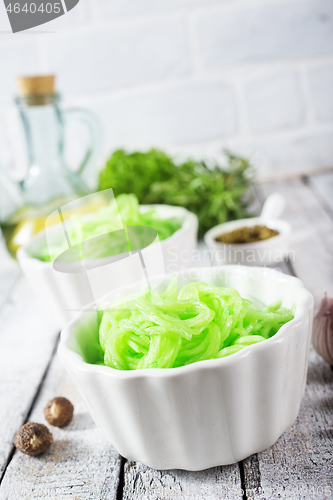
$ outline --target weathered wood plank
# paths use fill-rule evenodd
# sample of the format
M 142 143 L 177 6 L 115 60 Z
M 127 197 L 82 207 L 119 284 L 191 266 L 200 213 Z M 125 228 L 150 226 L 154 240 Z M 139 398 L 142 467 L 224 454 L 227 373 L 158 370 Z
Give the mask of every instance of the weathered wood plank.
M 8 297 L 12 288 L 20 273 L 19 267 L 17 263 L 14 259 L 10 257 L 5 247 L 3 238 L 0 231 L 0 308 Z
M 41 309 L 34 293 L 25 279 L 20 278 L 10 297 L 3 305 L 0 312 L 0 340 L 1 344 L 0 357 L 0 477 L 12 448 L 14 433 L 24 421 L 34 398 L 55 345 L 58 332 L 48 324 L 48 320 Z
M 131 462 L 125 463 L 124 485 L 123 496 L 124 500 L 135 500 L 139 499 L 152 500 L 162 499 L 193 500 L 201 500 L 231 499 L 235 500 L 243 498 L 241 486 L 240 474 L 238 464 L 221 467 L 216 467 L 202 471 L 192 472 L 180 470 L 158 471 L 149 468 L 139 463 Z
M 120 457 L 113 447 L 105 441 L 86 409 L 85 405 L 64 370 L 57 355 L 53 360 L 29 420 L 43 423 L 48 426 L 52 433 L 54 441 L 49 451 L 38 457 L 31 457 L 16 451 L 12 460 L 6 472 L 0 491 L 0 500 L 17 500 L 21 498 L 63 500 L 70 498 L 74 500 L 84 500 L 88 499 L 109 500 L 116 500 L 120 466 Z M 62 428 L 57 428 L 49 425 L 44 418 L 43 409 L 48 401 L 57 396 L 65 396 L 74 404 L 74 416 L 72 421 L 69 425 Z
M 52 429 L 55 443 L 47 454 L 38 458 L 27 457 L 17 452 L 7 470 L 0 493 L 0 500 L 9 500 L 23 497 L 60 499 L 69 498 L 84 500 L 90 498 L 116 498 L 117 479 L 120 465 L 118 455 L 100 436 L 71 385 L 56 360 L 52 365 L 30 419 L 45 422 L 41 411 L 48 399 L 60 394 L 68 397 L 75 403 L 76 417 L 67 429 Z M 329 385 L 332 381 L 332 371 L 312 352 L 309 374 L 309 383 L 297 423 L 281 437 L 273 447 L 244 461 L 244 475 L 247 498 L 259 499 L 266 498 L 331 498 L 319 489 L 311 490 L 312 486 L 332 489 L 332 453 L 329 447 L 332 436 L 332 391 Z M 125 464 L 124 487 L 124 499 L 193 499 L 242 498 L 240 474 L 238 466 L 218 467 L 201 472 L 171 471 L 155 471 L 140 464 L 129 462 Z M 330 243 L 326 239 L 325 227 L 331 229 L 329 218 L 309 189 L 301 183 L 290 181 L 263 187 L 262 191 L 265 195 L 272 191 L 286 189 L 289 206 L 285 215 L 301 235 L 296 231 L 296 259 L 293 263 L 295 270 L 305 274 L 305 266 L 302 262 L 305 243 L 315 235 L 323 244 L 326 259 L 329 254 Z M 318 294 L 320 277 L 317 281 L 309 280 L 310 286 L 306 285 L 312 292 L 315 288 Z M 278 265 L 283 272 L 288 272 L 288 268 L 284 262 Z M 327 218 L 316 223 L 316 215 L 323 218 L 323 212 Z M 319 253 L 315 265 L 319 262 L 324 253 Z M 328 258 L 320 269 L 327 269 Z M 330 277 L 324 276 L 324 284 L 328 283 Z M 7 302 L 1 313 L 8 311 Z M 310 209 L 305 203 L 309 199 Z M 0 378 L 2 373 L 0 363 Z
M 318 175 L 311 176 L 307 178 L 309 184 L 312 189 L 321 199 L 323 204 L 327 207 L 333 217 L 333 172 L 329 172 Z
M 298 419 L 291 429 L 284 433 L 275 445 L 269 449 L 244 461 L 244 483 L 248 499 L 268 499 L 283 498 L 292 500 L 314 498 L 327 499 L 333 497 L 332 437 L 333 417 L 332 388 L 333 372 L 313 350 L 310 355 L 308 382 Z M 288 203 L 284 218 L 292 224 L 294 231 L 292 242 L 292 249 L 295 253 L 291 263 L 296 274 L 314 295 L 318 303 L 326 289 L 331 294 L 332 286 L 332 221 L 309 187 L 300 181 L 287 181 L 265 185 L 260 188 L 262 196 L 267 196 L 270 192 L 279 191 L 286 195 Z
M 281 192 L 287 197 L 287 206 L 283 218 L 291 223 L 293 229 L 291 243 L 290 260 L 295 273 L 303 282 L 306 288 L 313 292 L 316 307 L 326 292 L 333 297 L 333 221 L 318 201 L 309 187 L 299 180 L 289 180 L 262 185 L 258 187 L 263 196 L 267 196 L 272 192 Z
M 311 350 L 308 378 L 305 394 L 297 421 L 293 426 L 282 435 L 275 445 L 261 453 L 244 461 L 245 483 L 247 498 L 256 500 L 263 499 L 281 499 L 296 500 L 314 498 L 322 500 L 330 500 L 333 494 L 333 371 L 315 352 Z

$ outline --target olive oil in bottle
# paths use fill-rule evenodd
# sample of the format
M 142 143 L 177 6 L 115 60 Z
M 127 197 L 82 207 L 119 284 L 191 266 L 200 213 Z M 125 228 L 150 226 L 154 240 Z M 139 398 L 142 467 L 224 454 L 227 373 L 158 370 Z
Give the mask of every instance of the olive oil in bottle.
M 2 217 L 0 212 L 0 225 L 9 251 L 14 255 L 19 247 L 27 242 L 32 235 L 44 228 L 46 218 L 57 208 L 74 199 L 83 197 L 91 192 L 82 177 L 95 162 L 99 147 L 99 124 L 91 113 L 84 110 L 77 109 L 64 111 L 59 107 L 60 96 L 54 89 L 55 75 L 46 75 L 30 77 L 18 77 L 19 94 L 15 100 L 19 111 L 25 138 L 28 160 L 28 166 L 25 178 L 15 183 L 9 180 L 2 170 L 0 178 L 0 190 L 7 190 L 10 198 L 12 193 L 17 192 L 20 199 L 19 203 L 15 200 L 16 209 L 11 212 L 9 216 Z M 81 121 L 87 126 L 90 132 L 91 139 L 82 161 L 75 171 L 71 170 L 66 163 L 65 154 L 65 124 L 70 120 Z

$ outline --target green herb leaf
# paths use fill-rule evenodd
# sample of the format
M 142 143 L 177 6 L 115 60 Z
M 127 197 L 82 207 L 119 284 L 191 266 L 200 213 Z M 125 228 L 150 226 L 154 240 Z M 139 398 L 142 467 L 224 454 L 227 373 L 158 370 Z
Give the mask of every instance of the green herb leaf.
M 154 149 L 147 152 L 141 152 L 127 153 L 123 150 L 116 150 L 109 159 L 104 169 L 100 172 L 99 189 L 113 188 L 115 196 L 124 193 L 135 193 L 141 204 L 166 204 L 183 206 L 197 215 L 199 220 L 199 235 L 201 236 L 212 226 L 231 220 L 246 217 L 246 209 L 248 201 L 245 196 L 253 179 L 253 170 L 248 160 L 225 151 L 228 164 L 224 168 L 216 163 L 211 166 L 202 161 L 201 162 L 190 160 L 177 165 L 174 160 L 164 152 Z

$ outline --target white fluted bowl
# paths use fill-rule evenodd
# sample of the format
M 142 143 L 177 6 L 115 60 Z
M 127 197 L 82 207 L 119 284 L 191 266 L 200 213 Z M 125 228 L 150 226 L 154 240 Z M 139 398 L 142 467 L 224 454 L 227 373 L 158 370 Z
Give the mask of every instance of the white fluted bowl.
M 271 446 L 296 419 L 305 387 L 313 316 L 313 299 L 300 280 L 271 269 L 236 266 L 223 267 L 186 270 L 178 274 L 180 286 L 197 279 L 219 286 L 235 287 L 243 297 L 266 304 L 282 299 L 282 305 L 289 308 L 295 305 L 295 317 L 281 328 L 276 335 L 265 341 L 248 347 L 226 358 L 202 361 L 183 367 L 167 369 L 146 369 L 134 371 L 124 371 L 87 363 L 94 360 L 86 358 L 85 347 L 87 340 L 98 341 L 97 313 L 93 311 L 83 312 L 62 330 L 59 355 L 65 367 L 84 400 L 93 418 L 107 440 L 113 444 L 120 454 L 130 460 L 139 461 L 155 469 L 170 469 L 201 470 L 209 467 L 234 463 Z M 119 291 L 118 296 L 130 293 L 128 289 Z M 164 288 L 170 280 L 169 276 L 159 288 Z
M 74 318 L 78 311 L 95 300 L 88 277 L 86 273 L 78 272 L 77 267 L 81 268 L 81 263 L 71 263 L 67 266 L 70 271 L 72 267 L 72 272 L 61 273 L 53 268 L 53 263 L 42 261 L 37 257 L 46 244 L 46 234 L 44 230 L 32 237 L 30 241 L 19 249 L 17 253 L 17 258 L 24 273 L 34 289 L 46 311 L 50 313 L 56 326 L 60 329 L 69 321 Z M 182 207 L 165 205 L 140 205 L 140 211 L 147 211 L 153 207 L 161 218 L 179 218 L 182 222 L 181 228 L 168 238 L 160 242 L 159 247 L 162 253 L 166 272 L 173 272 L 191 266 L 190 259 L 183 258 L 183 251 L 190 255 L 195 251 L 197 244 L 197 237 L 198 221 L 196 215 Z M 130 282 L 136 271 L 135 266 L 137 262 L 133 261 L 121 269 L 123 282 Z M 59 225 L 54 225 L 49 230 L 52 236 L 53 231 L 57 236 L 59 230 Z M 115 257 L 100 259 L 99 263 L 103 261 L 103 265 L 113 261 Z M 158 258 L 156 246 L 156 257 L 153 252 L 149 257 L 150 261 Z M 162 273 L 160 267 L 158 273 Z

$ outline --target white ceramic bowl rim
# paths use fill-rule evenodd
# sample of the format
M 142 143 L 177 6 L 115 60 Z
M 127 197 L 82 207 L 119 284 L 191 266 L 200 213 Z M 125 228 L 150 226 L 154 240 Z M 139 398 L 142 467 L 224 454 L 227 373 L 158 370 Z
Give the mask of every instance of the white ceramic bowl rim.
M 61 338 L 58 350 L 65 356 L 70 359 L 70 362 L 80 369 L 88 372 L 101 373 L 116 378 L 120 378 L 137 379 L 149 377 L 157 378 L 178 376 L 195 371 L 207 370 L 223 364 L 226 366 L 240 361 L 246 357 L 254 350 L 264 349 L 270 345 L 282 342 L 284 332 L 297 326 L 308 312 L 309 305 L 313 300 L 312 295 L 305 288 L 301 280 L 295 277 L 283 274 L 283 276 L 292 281 L 298 285 L 298 304 L 295 312 L 294 319 L 283 325 L 275 335 L 265 341 L 250 345 L 231 355 L 223 358 L 203 360 L 184 366 L 172 368 L 148 368 L 137 370 L 119 370 L 106 366 L 86 363 L 81 356 L 70 348 L 69 345 L 72 335 L 72 327 L 76 324 L 83 318 L 84 312 L 80 312 L 73 320 L 64 327 L 61 333 Z M 279 271 L 263 267 L 251 267 L 251 270 L 256 270 L 277 277 L 281 275 Z M 236 265 L 232 266 L 227 266 L 229 270 L 244 269 L 249 269 L 248 267 Z M 199 268 L 203 272 L 209 269 L 213 269 L 218 271 L 219 267 L 213 268 Z M 186 271 L 189 273 L 194 269 L 190 269 Z
M 168 242 L 170 244 L 182 233 L 188 230 L 188 229 L 192 223 L 191 219 L 196 221 L 197 219 L 196 215 L 183 207 L 168 205 L 155 204 L 151 205 L 140 205 L 140 208 L 146 211 L 154 208 L 158 210 L 165 211 L 170 209 L 175 212 L 174 217 L 177 217 L 176 212 L 182 212 L 177 216 L 183 219 L 181 227 L 177 230 L 169 237 L 161 241 L 160 243 Z M 26 244 L 19 248 L 18 255 L 26 260 L 29 260 L 31 264 L 35 266 L 52 267 L 54 263 L 42 261 L 38 258 L 31 255 L 30 253 L 32 245 L 37 241 L 45 236 L 45 229 L 35 234 Z M 171 218 L 173 214 L 170 214 L 164 218 Z M 54 224 L 53 229 L 60 225 L 58 224 Z M 108 260 L 109 257 L 103 258 Z

